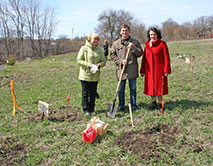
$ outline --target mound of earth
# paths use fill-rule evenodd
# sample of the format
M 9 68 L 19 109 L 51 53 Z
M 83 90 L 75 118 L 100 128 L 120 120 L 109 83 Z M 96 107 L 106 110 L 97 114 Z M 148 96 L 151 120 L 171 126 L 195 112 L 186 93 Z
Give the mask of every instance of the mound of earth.
M 26 145 L 19 143 L 15 143 L 16 140 L 14 138 L 8 137 L 6 138 L 1 138 L 0 147 L 0 165 L 20 165 L 17 163 L 23 163 L 24 160 L 25 162 L 27 152 L 28 152 Z
M 70 106 L 64 105 L 66 106 L 62 106 L 58 108 L 52 109 L 54 108 L 50 108 L 49 110 L 49 114 L 48 117 L 46 117 L 48 120 L 53 121 L 61 121 L 59 122 L 67 121 L 69 122 L 74 121 L 78 121 L 82 120 L 82 115 L 76 110 Z M 31 117 L 29 119 L 30 122 L 36 122 L 41 121 L 41 114 L 38 112 Z
M 175 162 L 173 158 L 175 157 L 173 155 L 169 153 L 169 148 L 177 143 L 177 138 L 181 131 L 178 127 L 173 127 L 166 124 L 157 124 L 157 125 L 136 132 L 127 132 L 119 136 L 115 141 L 118 146 L 122 147 L 125 151 L 129 151 L 139 156 L 143 159 L 146 160 L 155 159 L 155 161 L 159 161 L 162 157 L 161 156 L 162 152 L 167 154 L 169 158 Z M 197 151 L 200 151 L 200 149 L 196 148 Z

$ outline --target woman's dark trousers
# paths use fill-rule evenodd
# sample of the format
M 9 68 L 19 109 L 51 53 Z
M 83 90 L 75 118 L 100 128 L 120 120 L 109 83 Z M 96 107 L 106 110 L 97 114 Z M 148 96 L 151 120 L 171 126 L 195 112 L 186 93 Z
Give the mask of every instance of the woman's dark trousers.
M 81 81 L 82 91 L 82 107 L 84 112 L 90 112 L 90 113 L 95 111 L 95 104 L 96 94 L 98 82 L 93 82 Z

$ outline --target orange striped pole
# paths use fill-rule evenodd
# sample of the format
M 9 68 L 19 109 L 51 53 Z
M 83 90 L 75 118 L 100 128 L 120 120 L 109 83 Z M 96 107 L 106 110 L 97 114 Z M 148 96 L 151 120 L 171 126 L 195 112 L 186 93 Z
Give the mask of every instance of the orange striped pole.
M 18 107 L 15 96 L 14 91 L 14 82 L 12 79 L 10 83 L 11 85 L 11 90 L 13 101 L 13 109 L 12 116 L 15 116 L 15 110 L 16 112 L 15 108 L 20 109 L 18 110 L 22 110 L 22 108 L 20 107 Z

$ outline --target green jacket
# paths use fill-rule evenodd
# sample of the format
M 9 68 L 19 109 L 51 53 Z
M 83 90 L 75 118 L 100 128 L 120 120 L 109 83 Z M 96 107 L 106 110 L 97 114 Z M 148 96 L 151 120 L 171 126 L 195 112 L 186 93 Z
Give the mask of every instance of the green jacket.
M 78 53 L 77 59 L 77 63 L 80 67 L 79 76 L 79 80 L 91 82 L 96 82 L 100 80 L 100 68 L 104 66 L 105 66 L 106 62 L 103 51 L 102 50 L 100 47 L 95 47 L 91 45 L 87 40 L 86 43 L 86 44 L 80 48 L 79 52 Z M 99 70 L 94 74 L 90 72 L 90 65 L 92 64 L 99 64 Z

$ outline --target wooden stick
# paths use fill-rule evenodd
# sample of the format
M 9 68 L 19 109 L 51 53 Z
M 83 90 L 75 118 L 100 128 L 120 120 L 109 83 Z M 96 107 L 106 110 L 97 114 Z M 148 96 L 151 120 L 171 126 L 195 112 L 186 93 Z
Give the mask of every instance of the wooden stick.
M 162 89 L 161 94 L 162 92 L 161 96 L 162 96 L 160 103 L 161 105 L 162 103 L 162 117 L 164 114 L 164 103 L 165 99 L 163 99 L 163 95 L 164 83 L 164 76 L 162 76 Z
M 43 121 L 44 117 L 44 112 L 42 112 L 41 123 Z
M 131 103 L 129 103 L 129 107 L 130 115 L 131 119 L 132 127 L 134 127 L 133 120 L 132 112 Z

